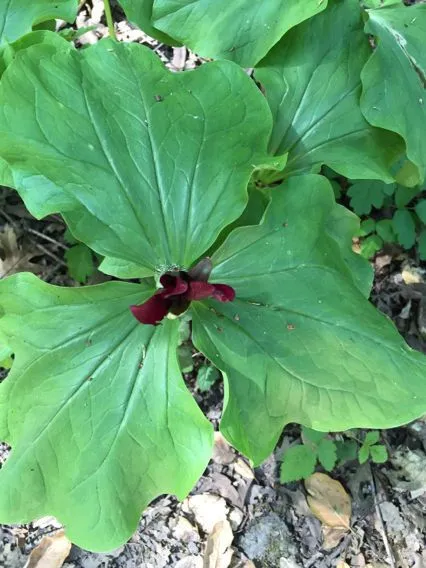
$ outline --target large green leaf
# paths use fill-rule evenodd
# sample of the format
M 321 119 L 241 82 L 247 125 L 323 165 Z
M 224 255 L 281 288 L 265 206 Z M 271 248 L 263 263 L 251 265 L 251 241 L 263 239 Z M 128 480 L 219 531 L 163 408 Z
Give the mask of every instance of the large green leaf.
M 260 226 L 236 229 L 212 258 L 214 265 L 211 281 L 224 282 L 234 287 L 237 300 L 228 304 L 193 304 L 194 343 L 226 376 L 225 408 L 221 428 L 228 439 L 257 464 L 271 452 L 285 424 L 296 421 L 319 431 L 339 431 L 361 426 L 383 428 L 396 426 L 422 415 L 426 410 L 426 358 L 408 347 L 390 321 L 370 304 L 346 275 L 338 245 L 326 234 L 325 227 L 334 203 L 331 186 L 324 177 L 309 175 L 292 178 L 273 193 L 272 201 Z
M 56 33 L 48 31 L 34 31 L 36 32 L 29 33 L 15 41 L 5 45 L 0 48 L 0 78 L 7 67 L 13 60 L 19 52 L 33 45 L 41 43 L 46 43 L 50 44 L 54 47 L 61 48 L 67 45 L 66 41 Z M 13 176 L 8 165 L 4 160 L 0 158 L 0 179 L 2 184 L 8 186 L 13 185 Z
M 264 98 L 244 71 L 231 62 L 214 62 L 189 72 L 174 74 L 166 70 L 158 57 L 145 47 L 135 44 L 120 44 L 107 40 L 79 52 L 67 46 L 62 49 L 48 45 L 37 45 L 26 50 L 7 67 L 0 86 L 0 155 L 8 164 L 13 173 L 13 185 L 20 193 L 32 213 L 38 218 L 54 212 L 62 212 L 75 237 L 101 254 L 139 265 L 143 274 L 175 265 L 188 266 L 213 243 L 221 229 L 240 215 L 247 201 L 247 183 L 255 166 L 267 162 L 266 150 L 271 128 L 271 117 Z
M 335 204 L 330 213 L 324 227 L 329 236 L 335 240 L 339 247 L 343 258 L 349 270 L 349 274 L 355 284 L 367 298 L 370 294 L 374 275 L 374 271 L 368 260 L 353 252 L 353 238 L 359 234 L 360 222 L 359 218 L 349 210 L 339 204 Z M 208 253 L 209 256 L 215 252 L 233 230 L 237 227 L 259 224 L 270 201 L 275 189 L 265 189 L 259 190 L 255 187 L 251 187 L 249 191 L 249 201 L 246 209 L 238 220 L 227 227 L 221 234 Z M 114 274 L 114 267 L 109 265 L 110 274 Z M 129 271 L 129 278 L 136 277 Z
M 74 20 L 77 14 L 78 0 L 3 0 L 0 3 L 0 45 L 12 42 L 27 33 L 31 31 L 33 25 L 52 19 L 59 18 L 71 22 Z
M 55 32 L 43 30 L 39 30 L 27 34 L 15 41 L 4 46 L 0 51 L 0 78 L 7 67 L 13 60 L 19 52 L 32 46 L 43 43 L 48 44 L 57 49 L 61 49 L 63 48 L 68 49 L 69 45 L 67 41 Z
M 349 210 L 337 203 L 331 211 L 325 227 L 328 234 L 335 240 L 339 247 L 342 258 L 346 263 L 350 270 L 354 284 L 358 287 L 365 297 L 369 297 L 371 292 L 374 276 L 374 270 L 371 264 L 359 254 L 354 254 L 353 247 L 353 238 L 359 232 L 360 224 L 359 218 Z
M 360 0 L 363 7 L 370 8 L 378 8 L 392 5 L 393 4 L 397 4 L 401 5 L 403 1 L 404 0 Z
M 183 43 L 204 57 L 230 59 L 245 67 L 254 66 L 288 30 L 325 9 L 328 0 L 279 0 L 258 2 L 251 0 L 154 0 L 152 11 L 152 22 L 155 27 Z M 146 20 L 142 18 L 137 23 L 142 26 Z
M 368 19 L 365 29 L 366 33 L 374 35 L 378 43 L 362 73 L 363 93 L 361 104 L 364 115 L 371 124 L 396 132 L 402 136 L 406 142 L 407 156 L 418 167 L 417 177 L 412 185 L 423 181 L 426 173 L 426 139 L 424 135 L 426 128 L 426 51 L 425 47 L 426 29 L 426 4 L 420 4 L 410 7 L 399 5 L 368 11 Z
M 135 279 L 148 277 L 152 274 L 151 270 L 141 267 L 139 264 L 111 257 L 105 257 L 103 261 L 100 263 L 99 270 L 109 275 L 122 279 Z
M 0 282 L 0 341 L 3 334 L 16 356 L 10 375 L 0 386 L 0 438 L 12 445 L 12 453 L 0 473 L 0 523 L 27 522 L 37 517 L 53 514 L 65 525 L 69 537 L 76 543 L 91 550 L 107 550 L 121 545 L 135 530 L 142 509 L 157 495 L 171 492 L 182 498 L 189 492 L 208 462 L 212 445 L 212 430 L 183 383 L 176 356 L 178 340 L 178 321 L 167 320 L 159 327 L 140 325 L 129 312 L 129 305 L 143 300 L 153 292 L 142 285 L 115 282 L 92 287 L 69 289 L 51 286 L 24 272 Z
M 179 43 L 157 29 L 152 24 L 152 13 L 154 0 L 119 0 L 129 20 L 134 23 L 150 36 L 157 39 L 162 42 L 171 45 L 176 45 Z
M 5 44 L 0 46 L 0 78 L 7 67 L 13 60 L 20 51 L 38 43 L 48 43 L 59 48 L 65 46 L 67 42 L 56 33 L 45 31 L 34 31 L 36 32 L 29 33 L 10 43 Z M 0 178 L 3 185 L 9 186 L 13 184 L 13 177 L 7 163 L 0 158 Z
M 325 12 L 291 30 L 258 66 L 255 72 L 256 79 L 262 84 L 274 118 L 274 125 L 270 148 L 273 153 L 289 153 L 286 171 L 288 175 L 309 171 L 318 171 L 321 164 L 326 164 L 347 177 L 358 179 L 381 179 L 388 182 L 393 180 L 391 169 L 404 151 L 402 140 L 394 134 L 371 127 L 362 114 L 359 103 L 361 92 L 360 73 L 370 54 L 368 39 L 364 36 L 358 0 L 333 0 Z

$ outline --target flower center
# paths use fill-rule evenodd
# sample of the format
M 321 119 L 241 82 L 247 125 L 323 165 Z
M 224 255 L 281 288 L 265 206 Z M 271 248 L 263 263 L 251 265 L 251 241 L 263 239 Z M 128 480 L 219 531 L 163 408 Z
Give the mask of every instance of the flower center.
M 210 258 L 205 258 L 187 272 L 183 271 L 167 272 L 162 275 L 160 279 L 161 288 L 143 304 L 130 306 L 131 312 L 139 322 L 149 325 L 157 325 L 169 313 L 179 315 L 186 311 L 192 301 L 198 301 L 209 298 L 222 302 L 234 301 L 235 293 L 233 288 L 225 284 L 215 284 L 207 282 L 212 269 L 212 264 Z

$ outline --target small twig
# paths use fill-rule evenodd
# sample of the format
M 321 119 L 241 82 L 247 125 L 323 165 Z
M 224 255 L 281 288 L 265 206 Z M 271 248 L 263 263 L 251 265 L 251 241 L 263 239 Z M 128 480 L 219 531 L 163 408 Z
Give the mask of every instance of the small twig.
M 36 230 L 31 228 L 26 229 L 31 233 L 38 236 L 38 237 L 50 242 L 61 248 L 67 251 L 69 247 L 48 236 L 43 234 Z
M 115 32 L 114 21 L 112 15 L 111 8 L 109 0 L 104 0 L 104 3 L 105 15 L 108 27 L 110 37 L 115 40 L 117 41 L 116 33 Z
M 46 267 L 46 270 L 43 270 L 43 278 L 46 282 L 50 282 L 57 271 L 61 269 L 63 267 L 58 263 L 51 267 Z
M 382 515 L 379 502 L 376 481 L 371 465 L 369 465 L 370 472 L 371 478 L 372 483 L 371 484 L 373 493 L 376 512 L 379 522 L 381 535 L 385 548 L 387 554 L 392 568 L 397 568 L 396 560 L 388 539 Z
M 39 243 L 35 243 L 37 248 L 38 248 L 47 255 L 54 259 L 55 260 L 63 266 L 67 267 L 66 263 L 55 254 L 50 251 L 42 245 Z
M 17 224 L 15 220 L 7 214 L 4 210 L 0 210 L 0 214 L 12 225 L 12 227 L 16 228 L 17 226 Z

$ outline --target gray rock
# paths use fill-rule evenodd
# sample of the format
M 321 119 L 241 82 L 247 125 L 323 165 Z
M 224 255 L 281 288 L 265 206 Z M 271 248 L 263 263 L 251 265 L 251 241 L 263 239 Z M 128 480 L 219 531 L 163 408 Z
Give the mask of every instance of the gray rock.
M 298 568 L 296 561 L 296 547 L 292 540 L 290 533 L 283 519 L 281 519 L 275 512 L 270 512 L 253 520 L 248 527 L 244 536 L 240 539 L 239 544 L 249 559 L 258 561 L 263 568 L 276 568 L 280 566 L 290 566 Z

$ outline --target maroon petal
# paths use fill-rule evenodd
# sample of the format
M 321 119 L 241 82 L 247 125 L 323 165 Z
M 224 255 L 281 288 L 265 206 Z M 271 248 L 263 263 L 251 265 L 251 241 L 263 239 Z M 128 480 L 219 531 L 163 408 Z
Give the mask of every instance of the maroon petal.
M 161 276 L 160 282 L 164 289 L 161 291 L 161 295 L 165 298 L 169 298 L 170 296 L 181 295 L 185 293 L 188 289 L 188 283 L 178 276 L 171 275 L 166 273 Z
M 188 300 L 192 301 L 196 301 L 208 298 L 213 296 L 214 290 L 214 286 L 206 282 L 198 281 L 193 281 L 189 283 L 189 289 L 187 295 Z
M 195 281 L 189 283 L 189 291 L 187 295 L 188 299 L 196 301 L 208 298 L 213 298 L 219 301 L 224 302 L 234 301 L 235 296 L 235 292 L 233 288 L 224 284 L 210 284 L 205 282 Z
M 209 277 L 212 270 L 212 262 L 210 258 L 206 257 L 200 261 L 192 268 L 188 271 L 188 275 L 192 281 L 200 281 L 207 282 Z
M 147 325 L 157 325 L 167 314 L 171 305 L 171 301 L 167 299 L 161 294 L 157 294 L 154 295 L 141 305 L 133 305 L 129 307 L 134 317 L 140 322 Z
M 213 286 L 214 290 L 211 296 L 215 299 L 221 302 L 229 302 L 235 300 L 235 290 L 231 286 L 223 284 L 214 284 Z

